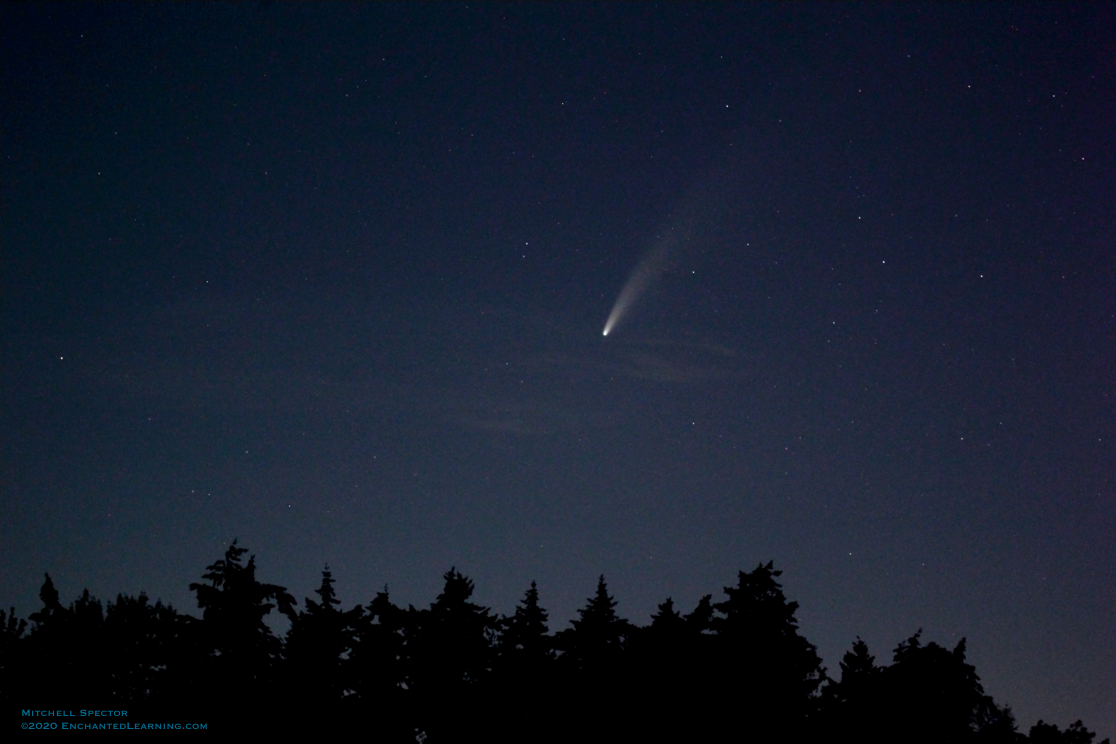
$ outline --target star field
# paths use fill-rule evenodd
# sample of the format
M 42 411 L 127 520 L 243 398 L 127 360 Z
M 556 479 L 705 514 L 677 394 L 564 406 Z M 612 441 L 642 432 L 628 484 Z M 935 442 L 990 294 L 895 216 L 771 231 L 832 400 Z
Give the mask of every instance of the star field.
M 101 599 L 143 590 L 188 612 L 197 609 L 188 588 L 236 537 L 257 556 L 261 578 L 308 597 L 328 561 L 344 606 L 367 602 L 387 583 L 398 604 L 429 605 L 451 565 L 475 581 L 478 601 L 506 615 L 534 579 L 554 630 L 565 626 L 605 574 L 621 615 L 641 625 L 668 595 L 683 612 L 754 564 L 772 559 L 830 673 L 858 635 L 881 660 L 915 631 L 951 647 L 963 636 L 987 692 L 1012 707 L 1020 724 L 1082 720 L 1102 737 L 1114 736 L 1116 577 L 1116 262 L 1116 88 L 1112 7 L 1103 4 L 941 5 L 3 4 L 0 28 L 0 327 L 3 427 L 0 490 L 0 606 L 34 612 L 45 571 L 68 603 L 86 587 Z M 625 283 L 659 244 L 669 248 L 615 330 L 601 332 Z

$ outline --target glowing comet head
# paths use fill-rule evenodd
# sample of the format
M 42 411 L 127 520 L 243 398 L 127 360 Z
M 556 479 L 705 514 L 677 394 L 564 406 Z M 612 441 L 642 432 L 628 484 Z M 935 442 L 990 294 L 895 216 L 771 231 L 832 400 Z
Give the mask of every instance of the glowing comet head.
M 670 257 L 675 251 L 683 249 L 695 236 L 699 223 L 719 209 L 719 205 L 723 200 L 711 190 L 717 183 L 711 183 L 709 188 L 694 189 L 686 199 L 677 213 L 670 217 L 663 232 L 656 237 L 652 245 L 633 270 L 622 287 L 603 329 L 603 336 L 607 337 L 619 328 L 668 268 Z
M 665 267 L 667 255 L 667 246 L 663 244 L 655 247 L 647 254 L 631 275 L 621 290 L 603 329 L 603 336 L 607 336 L 623 318 L 641 295 L 645 292 Z

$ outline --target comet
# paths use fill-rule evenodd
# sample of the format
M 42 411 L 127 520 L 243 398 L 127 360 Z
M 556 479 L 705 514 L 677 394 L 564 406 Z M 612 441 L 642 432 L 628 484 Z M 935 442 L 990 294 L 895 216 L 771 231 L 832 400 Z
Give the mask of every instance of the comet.
M 698 234 L 699 228 L 708 228 L 710 219 L 722 210 L 725 201 L 723 179 L 708 179 L 693 188 L 676 211 L 667 218 L 665 230 L 655 238 L 651 247 L 636 266 L 622 287 L 603 328 L 603 337 L 609 337 L 672 264 L 694 250 L 694 239 Z
M 604 326 L 603 336 L 607 337 L 615 328 L 636 303 L 639 298 L 649 289 L 667 266 L 668 249 L 666 242 L 661 242 L 649 251 L 636 267 L 622 288 Z

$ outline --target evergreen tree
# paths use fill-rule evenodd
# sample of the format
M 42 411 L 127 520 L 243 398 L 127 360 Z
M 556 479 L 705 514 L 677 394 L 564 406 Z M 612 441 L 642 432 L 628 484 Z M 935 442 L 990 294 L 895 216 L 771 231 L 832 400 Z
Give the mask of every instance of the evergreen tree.
M 1040 720 L 1030 729 L 1028 740 L 1031 744 L 1093 744 L 1096 734 L 1089 731 L 1079 719 L 1062 732 L 1056 724 L 1048 724 Z M 1099 744 L 1110 744 L 1110 740 L 1106 738 Z
M 696 704 L 701 704 L 695 697 L 701 695 L 700 684 L 694 675 L 701 637 L 700 622 L 692 622 L 675 608 L 673 598 L 667 598 L 651 616 L 651 625 L 635 629 L 625 654 L 629 657 L 626 662 L 629 669 L 630 706 L 656 711 L 655 717 L 638 719 L 632 722 L 634 738 L 641 740 L 683 741 L 702 738 L 700 733 L 693 730 Z
M 725 587 L 726 600 L 713 606 L 718 614 L 711 622 L 716 635 L 715 651 L 722 678 L 728 681 L 722 688 L 723 707 L 733 704 L 738 711 L 747 715 L 750 732 L 760 736 L 796 736 L 815 707 L 817 690 L 826 676 L 815 647 L 799 634 L 795 614 L 799 604 L 787 601 L 776 578 L 781 574 L 770 562 L 749 572 L 739 572 L 737 587 Z
M 185 683 L 182 677 L 188 658 L 196 652 L 189 646 L 188 625 L 193 619 L 179 615 L 173 608 L 157 601 L 153 606 L 145 593 L 141 593 L 138 598 L 122 595 L 107 604 L 104 628 L 104 643 L 112 650 L 107 667 L 110 678 L 109 688 L 112 701 L 123 705 L 160 700 L 169 701 L 177 698 L 176 688 Z
M 599 579 L 596 593 L 578 613 L 580 618 L 571 621 L 572 627 L 559 633 L 555 642 L 562 652 L 555 669 L 559 673 L 556 682 L 565 693 L 558 700 L 559 715 L 566 727 L 562 735 L 568 738 L 585 738 L 585 727 L 593 727 L 593 737 L 601 740 L 620 736 L 626 724 L 631 733 L 631 719 L 624 713 L 632 704 L 635 691 L 631 683 L 630 671 L 624 652 L 634 633 L 634 627 L 615 613 L 616 601 L 609 595 L 603 574 Z
M 817 731 L 829 735 L 873 744 L 893 741 L 996 744 L 1015 744 L 1023 739 L 1016 731 L 1014 717 L 1009 709 L 999 707 L 985 694 L 973 667 L 965 662 L 965 644 L 962 640 L 952 652 L 934 643 L 923 645 L 920 631 L 896 647 L 893 666 L 879 668 L 859 637 L 840 663 L 842 673 L 840 682 L 830 682 L 824 690 L 821 721 Z
M 11 703 L 17 702 L 17 695 L 25 689 L 22 679 L 26 673 L 23 653 L 25 646 L 21 641 L 27 626 L 27 620 L 17 619 L 14 606 L 10 612 L 0 610 L 0 701 Z
M 692 612 L 685 616 L 686 623 L 695 633 L 702 634 L 712 634 L 713 626 L 714 611 L 711 600 L 711 595 L 704 595 Z
M 523 739 L 524 732 L 547 715 L 552 704 L 554 661 L 553 639 L 548 635 L 548 614 L 539 604 L 539 596 L 536 584 L 533 580 L 521 603 L 516 607 L 513 615 L 501 619 L 493 683 L 491 693 L 504 702 L 503 713 L 495 723 L 494 734 L 498 740 L 514 741 Z
M 875 664 L 875 657 L 870 654 L 866 643 L 859 636 L 854 642 L 851 650 L 845 653 L 839 665 L 841 676 L 839 681 L 830 679 L 822 690 L 820 719 L 816 723 L 815 731 L 826 735 L 868 742 L 878 741 L 881 735 L 881 721 L 875 708 L 880 692 L 881 668 Z
M 25 664 L 21 679 L 26 693 L 35 696 L 66 694 L 79 695 L 93 704 L 125 704 L 162 699 L 178 699 L 188 680 L 187 661 L 192 652 L 187 636 L 187 620 L 159 602 L 152 606 L 142 593 L 138 599 L 122 596 L 104 606 L 86 591 L 66 609 L 62 607 L 52 580 L 48 574 L 40 593 L 44 608 L 30 615 L 34 625 L 20 656 L 34 664 Z
M 122 596 L 104 606 L 87 591 L 65 608 L 49 574 L 40 589 L 41 608 L 24 621 L 0 611 L 0 699 L 34 706 L 63 695 L 97 705 L 203 704 L 218 717 L 227 704 L 234 724 L 251 711 L 253 732 L 274 723 L 290 735 L 291 721 L 265 716 L 284 701 L 329 712 L 337 722 L 346 711 L 375 723 L 378 740 L 448 742 L 479 735 L 507 741 L 596 739 L 797 741 L 811 738 L 844 739 L 871 744 L 899 741 L 926 744 L 1093 744 L 1096 736 L 1079 721 L 1064 730 L 1039 720 L 1026 737 L 1018 732 L 1012 712 L 987 696 L 960 640 L 952 650 L 921 640 L 921 630 L 897 646 L 890 666 L 880 667 L 860 637 L 839 662 L 840 680 L 826 679 L 814 646 L 799 635 L 795 603 L 786 600 L 771 562 L 743 573 L 719 604 L 706 595 L 684 616 L 670 598 L 659 604 L 648 627 L 636 628 L 620 617 L 603 577 L 569 629 L 551 637 L 534 581 L 511 616 L 495 621 L 488 609 L 473 603 L 473 582 L 451 567 L 443 589 L 427 610 L 401 609 L 391 602 L 386 587 L 366 606 L 342 612 L 328 565 L 313 598 L 298 615 L 285 588 L 257 581 L 255 563 L 234 541 L 222 559 L 207 568 L 203 583 L 192 583 L 204 619 L 186 617 L 144 595 Z M 263 620 L 275 608 L 292 620 L 285 648 Z M 486 713 L 499 700 L 498 722 Z M 554 721 L 542 732 L 536 721 Z
M 1009 706 L 999 707 L 992 703 L 989 697 L 988 704 L 982 712 L 974 740 L 978 744 L 1025 744 L 1028 738 L 1018 732 L 1014 715 Z
M 500 624 L 501 630 L 499 648 L 501 658 L 513 662 L 518 666 L 525 664 L 539 664 L 553 659 L 554 655 L 547 625 L 548 616 L 546 611 L 540 607 L 536 582 L 532 581 L 523 600 L 516 608 L 512 617 L 503 619 Z
M 842 674 L 841 683 L 851 685 L 860 684 L 875 677 L 879 667 L 875 665 L 875 657 L 869 653 L 867 644 L 858 636 L 853 645 L 852 650 L 846 653 L 839 665 Z
M 607 673 L 618 664 L 626 642 L 632 636 L 633 628 L 629 622 L 620 618 L 615 611 L 616 600 L 608 594 L 605 578 L 601 575 L 598 581 L 597 591 L 593 597 L 588 599 L 586 606 L 578 611 L 580 619 L 571 621 L 572 628 L 560 633 L 564 665 L 589 673 Z
M 201 634 L 206 653 L 206 664 L 197 672 L 212 681 L 199 689 L 203 700 L 212 696 L 213 702 L 231 703 L 221 691 L 231 686 L 243 696 L 241 704 L 273 701 L 276 667 L 282 655 L 282 643 L 264 622 L 264 618 L 275 608 L 293 621 L 296 600 L 282 587 L 257 581 L 254 555 L 242 566 L 241 561 L 246 549 L 238 547 L 235 539 L 222 558 L 209 567 L 203 577 L 208 583 L 191 583 L 189 588 L 197 594 L 198 605 L 203 611 Z
M 672 598 L 668 597 L 664 602 L 659 604 L 656 612 L 651 615 L 652 622 L 650 628 L 654 632 L 666 638 L 674 638 L 681 634 L 686 627 L 685 619 L 674 607 Z
M 50 695 L 94 695 L 105 701 L 110 687 L 106 668 L 111 654 L 103 639 L 104 610 L 101 602 L 84 590 L 81 596 L 66 609 L 61 605 L 58 593 L 48 573 L 40 592 L 43 608 L 29 616 L 33 623 L 25 648 L 27 662 L 23 676 L 26 694 L 40 699 Z
M 857 637 L 850 651 L 846 652 L 839 664 L 841 672 L 840 684 L 834 685 L 837 699 L 841 701 L 854 700 L 875 693 L 875 686 L 880 675 L 881 668 L 875 664 L 875 657 L 870 654 L 867 645 L 861 638 Z
M 428 610 L 409 612 L 411 619 L 407 640 L 409 670 L 408 683 L 415 697 L 414 703 L 425 716 L 419 725 L 434 741 L 447 741 L 474 732 L 482 731 L 473 715 L 480 700 L 481 685 L 486 681 L 492 662 L 496 623 L 489 610 L 472 602 L 473 582 L 452 568 L 445 575 L 445 588 Z
M 348 662 L 353 694 L 346 699 L 359 714 L 375 717 L 381 738 L 386 741 L 414 740 L 414 713 L 410 704 L 406 639 L 410 635 L 409 612 L 392 604 L 387 586 L 368 603 L 366 612 L 353 612 L 353 646 Z
M 49 574 L 46 572 L 44 583 L 39 592 L 40 599 L 43 603 L 43 608 L 28 617 L 35 625 L 35 629 L 46 627 L 52 619 L 62 617 L 65 612 L 59 601 L 59 595 Z
M 455 689 L 474 684 L 482 680 L 490 667 L 492 645 L 496 632 L 496 623 L 489 610 L 472 602 L 473 582 L 452 568 L 444 576 L 445 586 L 429 609 L 416 614 L 409 645 L 413 645 L 411 656 L 416 688 L 425 687 Z
M 354 646 L 355 625 L 363 609 L 358 606 L 347 612 L 339 611 L 331 573 L 327 565 L 322 573 L 321 587 L 314 592 L 319 595 L 319 603 L 308 597 L 305 601 L 306 609 L 296 615 L 289 630 L 285 649 L 287 692 L 295 701 L 334 711 L 345 696 L 352 693 L 352 682 L 349 678 L 350 669 L 344 657 Z
M 895 648 L 893 665 L 885 669 L 879 687 L 878 706 L 885 736 L 892 741 L 898 738 L 913 742 L 939 742 L 943 743 L 976 741 L 976 734 L 983 728 L 1000 719 L 997 729 L 1003 734 L 1003 714 L 985 694 L 974 667 L 965 661 L 966 644 L 963 638 L 952 651 L 934 643 L 922 644 L 919 631 Z M 991 727 L 984 738 L 991 738 Z

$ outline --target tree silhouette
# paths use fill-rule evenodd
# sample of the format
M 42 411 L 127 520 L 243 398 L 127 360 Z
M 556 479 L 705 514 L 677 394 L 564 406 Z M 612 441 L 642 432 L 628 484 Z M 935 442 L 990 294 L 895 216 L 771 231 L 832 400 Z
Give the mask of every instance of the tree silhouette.
M 750 717 L 749 729 L 759 736 L 795 736 L 814 707 L 816 693 L 825 676 L 816 648 L 799 634 L 795 614 L 799 604 L 787 601 L 776 578 L 781 575 L 770 562 L 749 572 L 739 571 L 737 586 L 724 588 L 727 599 L 713 606 L 718 614 L 711 620 L 717 639 L 714 647 L 721 675 L 726 681 L 721 688 L 722 710 L 733 709 Z
M 608 594 L 605 578 L 600 575 L 595 595 L 589 598 L 585 607 L 578 610 L 579 618 L 571 621 L 572 628 L 559 633 L 563 652 L 562 659 L 565 665 L 590 674 L 609 671 L 617 664 L 626 641 L 631 636 L 632 627 L 628 621 L 621 619 L 615 611 L 616 600 Z
M 587 600 L 586 606 L 578 610 L 579 618 L 571 621 L 572 627 L 557 634 L 556 643 L 561 652 L 556 669 L 559 675 L 556 683 L 564 688 L 565 694 L 560 697 L 560 716 L 566 724 L 565 736 L 585 738 L 585 727 L 592 727 L 594 738 L 604 739 L 620 735 L 624 718 L 620 713 L 630 706 L 633 690 L 624 652 L 633 634 L 633 626 L 615 613 L 616 601 L 608 592 L 604 575 L 599 577 L 596 594 Z
M 652 614 L 652 622 L 650 628 L 654 632 L 666 638 L 674 638 L 683 632 L 686 626 L 684 617 L 674 609 L 673 599 L 669 597 L 664 602 L 658 605 L 657 612 Z
M 708 703 L 708 680 L 704 678 L 711 636 L 706 634 L 712 614 L 711 597 L 706 595 L 690 615 L 682 615 L 675 607 L 671 597 L 658 605 L 650 626 L 635 630 L 629 650 L 631 705 L 639 709 L 654 710 L 656 715 L 636 721 L 636 734 L 639 739 L 682 741 L 710 738 L 703 719 L 707 716 L 703 711 Z
M 977 732 L 972 740 L 978 744 L 1023 744 L 1028 739 L 1018 732 L 1014 715 L 1008 706 L 1000 707 L 992 704 L 987 707 L 980 720 Z
M 286 663 L 286 694 L 299 704 L 309 704 L 323 710 L 336 711 L 343 698 L 353 692 L 349 665 L 344 657 L 354 646 L 355 625 L 363 609 L 358 606 L 347 612 L 340 611 L 333 585 L 332 575 L 327 565 L 322 573 L 321 587 L 314 592 L 321 598 L 319 603 L 309 598 L 305 600 L 306 609 L 295 616 L 288 632 L 285 651 Z
M 839 681 L 830 679 L 822 691 L 822 712 L 816 727 L 817 731 L 861 741 L 877 741 L 884 735 L 883 724 L 876 709 L 881 692 L 880 687 L 882 668 L 876 665 L 874 656 L 870 654 L 866 643 L 858 637 L 854 642 L 851 650 L 845 653 L 839 664 L 841 676 Z
M 472 731 L 484 731 L 474 717 L 481 686 L 486 681 L 492 662 L 496 623 L 489 610 L 472 602 L 473 582 L 452 568 L 444 576 L 445 584 L 442 592 L 427 610 L 409 612 L 411 623 L 407 630 L 408 661 L 410 666 L 408 682 L 416 699 L 415 703 L 424 714 L 423 729 L 433 741 L 450 740 Z
M 539 598 L 536 584 L 533 580 L 522 601 L 516 608 L 512 617 L 503 619 L 500 624 L 499 654 L 502 659 L 513 662 L 518 666 L 529 664 L 540 664 L 552 659 L 554 655 L 547 625 L 548 616 L 546 611 L 539 606 Z
M 539 604 L 539 596 L 536 583 L 532 581 L 523 599 L 516 607 L 513 616 L 501 618 L 492 692 L 497 698 L 503 701 L 505 714 L 495 725 L 497 739 L 522 740 L 526 732 L 534 729 L 534 723 L 546 715 L 551 703 L 554 659 L 553 640 L 548 634 L 548 614 Z
M 44 582 L 39 593 L 40 599 L 43 603 L 43 608 L 28 617 L 37 627 L 46 627 L 51 621 L 64 615 L 65 611 L 59 601 L 59 595 L 49 574 L 46 572 Z
M 222 559 L 209 566 L 203 577 L 208 583 L 190 583 L 189 588 L 197 594 L 198 605 L 203 611 L 202 636 L 207 662 L 198 673 L 215 683 L 220 679 L 220 686 L 202 686 L 199 692 L 215 704 L 231 702 L 222 695 L 224 689 L 241 689 L 256 702 L 266 699 L 273 694 L 276 667 L 282 655 L 282 644 L 263 620 L 275 607 L 293 621 L 296 600 L 282 587 L 257 581 L 254 555 L 242 566 L 241 559 L 247 549 L 238 547 L 235 539 Z
M 854 703 L 876 694 L 882 668 L 875 664 L 875 657 L 869 653 L 867 645 L 861 638 L 857 637 L 850 651 L 846 652 L 839 664 L 841 675 L 840 682 L 826 686 L 826 695 L 836 703 Z
M 999 707 L 985 694 L 973 667 L 965 662 L 965 644 L 964 639 L 951 651 L 933 643 L 922 645 L 920 630 L 896 648 L 892 666 L 878 667 L 864 642 L 859 637 L 840 663 L 842 673 L 840 682 L 830 682 L 823 691 L 820 724 L 815 731 L 865 742 L 976 742 L 984 744 L 1013 744 L 1027 740 L 1017 732 L 1011 709 Z
M 1096 734 L 1088 730 L 1079 720 L 1072 724 L 1064 731 L 1059 730 L 1058 726 L 1053 724 L 1047 724 L 1040 720 L 1029 731 L 1029 741 L 1033 744 L 1092 744 Z M 1110 740 L 1106 738 L 1099 744 L 1110 744 Z
M 744 573 L 717 604 L 707 595 L 686 615 L 667 597 L 642 628 L 619 617 L 603 576 L 570 628 L 552 636 L 533 581 L 511 616 L 498 619 L 473 601 L 473 582 L 451 567 L 442 590 L 427 610 L 401 609 L 391 602 L 386 587 L 367 604 L 343 612 L 329 567 L 301 613 L 284 588 L 257 580 L 255 561 L 235 541 L 192 588 L 204 613 L 200 621 L 147 598 L 121 595 L 104 605 L 87 591 L 65 608 L 49 574 L 39 590 L 42 606 L 25 621 L 0 611 L 0 699 L 32 706 L 67 697 L 84 703 L 180 712 L 183 705 L 200 705 L 226 728 L 237 723 L 292 734 L 299 724 L 284 712 L 295 709 L 326 712 L 332 722 L 373 721 L 376 740 L 450 742 L 476 735 L 499 741 L 640 740 L 847 740 L 872 744 L 1093 744 L 1096 737 L 1079 720 L 1065 729 L 1040 721 L 1022 736 L 1010 708 L 998 706 L 985 692 L 961 640 L 952 650 L 922 640 L 921 630 L 897 646 L 890 666 L 881 666 L 860 637 L 839 662 L 840 680 L 827 679 L 813 645 L 799 634 L 796 603 L 786 600 L 771 562 Z M 284 642 L 263 620 L 275 608 L 292 620 Z
M 414 713 L 408 696 L 407 649 L 406 643 L 409 625 L 409 613 L 393 604 L 386 586 L 367 604 L 367 610 L 361 613 L 354 612 L 353 621 L 354 628 L 353 645 L 348 661 L 353 694 L 344 701 L 352 704 L 350 709 L 375 718 L 379 735 L 385 741 L 414 741 Z
M 102 603 L 86 591 L 66 609 L 62 606 L 51 577 L 47 573 L 40 592 L 43 608 L 29 616 L 33 624 L 24 648 L 23 686 L 27 695 L 40 698 L 50 695 L 88 694 L 91 690 L 102 700 L 109 690 L 108 665 L 110 653 L 103 641 L 104 613 Z
M 685 616 L 686 623 L 695 633 L 704 634 L 712 634 L 714 611 L 711 600 L 711 595 L 706 595 L 700 599 L 698 604 L 692 612 Z
M 878 675 L 879 668 L 875 664 L 875 657 L 869 653 L 867 644 L 858 636 L 853 645 L 852 650 L 846 653 L 839 665 L 842 674 L 841 683 L 848 689 L 858 686 L 866 685 Z
M 171 689 L 183 686 L 182 671 L 186 666 L 188 657 L 194 653 L 189 636 L 190 619 L 181 616 L 171 607 L 158 602 L 152 605 L 146 594 L 141 593 L 138 598 L 122 595 L 107 605 L 104 626 L 104 645 L 112 650 L 108 663 L 110 699 L 114 702 L 124 704 L 176 699 Z
M 989 729 L 986 738 L 990 738 L 993 730 L 1004 731 L 1004 714 L 984 692 L 974 667 L 965 661 L 966 644 L 963 638 L 952 651 L 934 643 L 921 644 L 921 630 L 895 648 L 893 665 L 883 670 L 876 699 L 884 736 L 891 740 L 898 738 L 913 742 L 973 742 L 978 731 L 999 720 L 998 726 Z
M 21 641 L 27 626 L 27 620 L 16 618 L 15 607 L 9 611 L 0 610 L 0 701 L 12 703 L 16 701 L 16 696 L 25 689 L 20 682 L 25 676 L 23 653 L 25 646 Z

